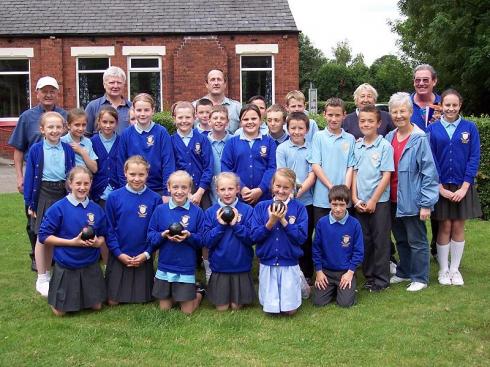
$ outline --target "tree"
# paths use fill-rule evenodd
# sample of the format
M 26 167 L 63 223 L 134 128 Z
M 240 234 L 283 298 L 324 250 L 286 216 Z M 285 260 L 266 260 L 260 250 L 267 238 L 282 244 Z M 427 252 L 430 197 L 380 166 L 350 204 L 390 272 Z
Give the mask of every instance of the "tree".
M 390 96 L 394 93 L 400 91 L 410 92 L 412 88 L 412 67 L 407 63 L 402 61 L 393 55 L 384 55 L 374 61 L 370 68 L 370 82 L 376 89 L 379 95 L 378 97 L 378 101 L 388 101 Z
M 323 64 L 321 68 L 319 69 L 317 74 L 316 83 L 318 90 L 318 95 L 320 100 L 326 100 L 326 99 L 334 96 L 339 97 L 345 100 L 352 100 L 352 94 L 356 87 L 356 80 L 354 79 L 352 71 L 346 66 L 332 61 Z
M 400 12 L 407 18 L 392 23 L 392 29 L 401 36 L 400 45 L 405 54 L 419 63 L 429 63 L 438 71 L 439 90 L 452 86 L 459 90 L 465 99 L 465 112 L 480 113 L 490 113 L 490 9 L 488 0 L 473 0 L 469 1 L 457 0 L 399 0 L 398 5 Z
M 335 58 L 335 62 L 341 65 L 347 66 L 347 65 L 352 59 L 352 50 L 348 40 L 344 40 L 337 43 L 335 47 L 331 48 Z
M 313 45 L 308 37 L 301 32 L 299 35 L 299 62 L 300 88 L 307 96 L 307 90 L 308 90 L 310 81 L 316 81 L 316 74 L 318 70 L 321 66 L 327 60 L 322 51 L 315 47 Z

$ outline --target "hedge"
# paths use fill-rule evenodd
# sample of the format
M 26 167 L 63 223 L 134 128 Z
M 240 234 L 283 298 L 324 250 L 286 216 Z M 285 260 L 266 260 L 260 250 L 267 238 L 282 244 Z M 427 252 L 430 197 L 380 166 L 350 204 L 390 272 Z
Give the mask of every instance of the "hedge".
M 479 130 L 481 142 L 481 153 L 480 168 L 477 177 L 477 191 L 478 191 L 484 215 L 484 219 L 490 219 L 490 116 L 483 116 L 479 117 L 471 116 L 467 118 L 472 121 L 476 122 Z M 173 134 L 176 130 L 170 111 L 155 113 L 153 120 L 157 123 L 166 127 L 170 134 Z M 325 129 L 325 119 L 322 113 L 318 114 L 314 114 L 310 113 L 309 117 L 316 121 L 320 129 Z

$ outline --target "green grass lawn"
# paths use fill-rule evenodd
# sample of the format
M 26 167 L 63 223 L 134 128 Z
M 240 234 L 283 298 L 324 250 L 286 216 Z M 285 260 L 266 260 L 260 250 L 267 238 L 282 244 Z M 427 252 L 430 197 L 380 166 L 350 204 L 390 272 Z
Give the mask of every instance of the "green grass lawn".
M 361 290 L 358 295 L 358 305 L 350 309 L 341 309 L 335 306 L 316 308 L 307 300 L 295 317 L 274 317 L 263 314 L 259 305 L 237 312 L 217 313 L 206 300 L 192 316 L 186 316 L 177 310 L 162 313 L 155 304 L 106 307 L 100 312 L 83 312 L 62 318 L 53 316 L 45 299 L 34 291 L 35 274 L 29 270 L 28 245 L 24 229 L 25 222 L 21 197 L 16 194 L 3 194 L 0 200 L 0 366 L 52 366 L 67 365 L 82 366 L 105 365 L 129 366 L 136 365 L 280 365 L 391 366 L 490 366 L 490 269 L 488 265 L 490 252 L 490 226 L 488 222 L 470 221 L 467 225 L 467 246 L 461 269 L 465 282 L 464 287 L 443 287 L 437 284 L 437 265 L 431 262 L 431 283 L 428 289 L 415 294 L 409 294 L 403 285 L 397 285 L 380 294 L 371 294 Z

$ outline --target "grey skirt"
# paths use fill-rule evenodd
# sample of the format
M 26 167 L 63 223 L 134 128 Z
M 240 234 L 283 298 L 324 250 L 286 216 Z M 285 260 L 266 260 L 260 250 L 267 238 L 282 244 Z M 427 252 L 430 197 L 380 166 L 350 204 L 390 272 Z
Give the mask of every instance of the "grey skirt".
M 106 276 L 107 296 L 108 300 L 123 303 L 144 303 L 152 301 L 152 292 L 154 275 L 153 262 L 152 258 L 138 267 L 127 267 L 110 253 L 105 276 Z
M 471 184 L 464 198 L 458 203 L 453 202 L 441 196 L 434 209 L 433 218 L 439 221 L 446 220 L 464 220 L 472 218 L 477 218 L 482 216 L 481 204 L 475 187 Z M 462 185 L 448 184 L 444 184 L 443 187 L 453 192 L 457 191 Z
M 46 181 L 42 181 L 40 189 L 38 201 L 36 214 L 36 218 L 31 218 L 31 230 L 36 234 L 38 234 L 41 223 L 45 213 L 55 202 L 65 197 L 67 194 L 65 183 L 65 181 L 51 182 Z
M 217 306 L 222 305 L 227 305 L 231 303 L 242 305 L 248 305 L 253 303 L 256 298 L 256 293 L 252 277 L 250 272 L 238 273 L 219 273 L 213 272 L 210 278 L 208 286 L 208 298 L 212 304 Z
M 154 298 L 161 300 L 165 300 L 172 299 L 176 302 L 182 302 L 194 300 L 196 297 L 196 285 L 191 283 L 171 282 L 164 280 L 156 279 L 155 277 L 152 294 Z
M 56 309 L 65 312 L 73 312 L 93 307 L 106 301 L 106 289 L 103 275 L 98 262 L 96 262 L 86 267 L 78 269 L 71 269 L 65 268 L 56 263 L 53 270 L 53 274 L 49 286 L 48 303 Z

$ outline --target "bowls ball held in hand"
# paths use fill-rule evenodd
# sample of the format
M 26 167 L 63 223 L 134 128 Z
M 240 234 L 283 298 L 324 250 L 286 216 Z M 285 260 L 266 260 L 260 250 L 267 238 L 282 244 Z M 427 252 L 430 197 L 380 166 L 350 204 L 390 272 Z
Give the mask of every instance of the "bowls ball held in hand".
M 88 225 L 84 227 L 83 228 L 81 232 L 81 239 L 85 241 L 88 240 L 95 238 L 95 232 L 93 227 L 89 225 Z
M 168 227 L 169 233 L 170 236 L 174 236 L 181 235 L 184 228 L 181 223 L 177 222 L 173 223 Z
M 224 206 L 222 209 L 221 218 L 224 222 L 228 224 L 232 222 L 235 217 L 235 214 L 232 207 L 230 206 Z
M 283 201 L 279 200 L 274 200 L 272 204 L 272 210 L 278 212 L 283 211 L 286 206 Z

